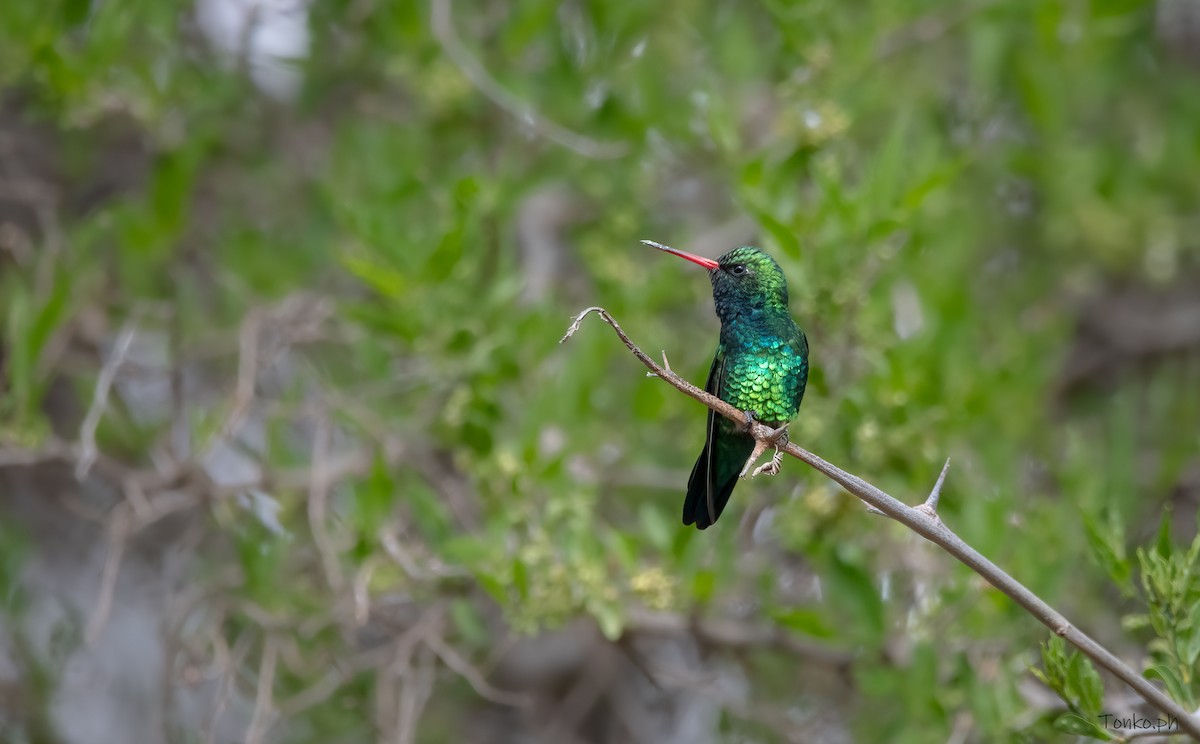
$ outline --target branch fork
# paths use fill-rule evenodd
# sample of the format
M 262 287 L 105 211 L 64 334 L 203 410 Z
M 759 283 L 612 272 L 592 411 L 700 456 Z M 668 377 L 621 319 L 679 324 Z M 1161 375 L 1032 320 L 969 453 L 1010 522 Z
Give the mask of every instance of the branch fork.
M 787 435 L 788 423 L 774 429 L 765 436 L 755 436 L 755 446 L 738 477 L 745 478 L 750 469 L 768 448 L 774 448 L 774 454 L 768 462 L 756 468 L 750 474 L 751 478 L 764 474 L 771 476 L 777 475 L 781 471 L 782 458 L 781 447 L 788 443 Z M 754 436 L 753 431 L 754 416 L 747 414 L 746 418 L 748 431 Z
M 676 389 L 734 422 L 746 424 L 748 431 L 756 440 L 756 449 L 777 446 L 779 455 L 784 453 L 801 460 L 865 503 L 870 511 L 884 515 L 900 523 L 941 548 L 1005 594 L 1040 622 L 1122 681 L 1155 709 L 1176 719 L 1180 730 L 1200 742 L 1200 717 L 1192 714 L 1099 643 L 1073 625 L 1059 612 L 964 541 L 943 523 L 936 511 L 949 465 L 948 459 L 933 489 L 921 505 L 910 507 L 857 476 L 845 471 L 791 442 L 777 444 L 778 432 L 759 422 L 748 420 L 745 412 L 690 383 L 657 363 L 633 343 L 608 311 L 595 305 L 576 315 L 560 343 L 574 336 L 587 314 L 595 313 L 611 327 L 627 348 L 647 369 Z

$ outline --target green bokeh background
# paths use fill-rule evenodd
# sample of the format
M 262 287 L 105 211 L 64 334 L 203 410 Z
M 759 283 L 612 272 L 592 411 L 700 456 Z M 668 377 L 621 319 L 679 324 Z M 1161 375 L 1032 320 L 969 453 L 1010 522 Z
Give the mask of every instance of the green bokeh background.
M 455 36 L 435 35 L 434 3 L 316 0 L 308 10 L 310 53 L 292 63 L 303 79 L 292 101 L 272 100 L 210 47 L 188 4 L 145 0 L 95 4 L 71 0 L 0 7 L 1 224 L 3 443 L 12 458 L 74 443 L 105 358 L 124 323 L 170 340 L 173 364 L 204 371 L 177 408 L 138 418 L 127 400 L 105 412 L 96 437 L 105 459 L 139 470 L 181 429 L 199 453 L 234 408 L 240 333 L 255 312 L 269 330 L 296 321 L 288 308 L 322 308 L 313 338 L 286 338 L 291 371 L 256 386 L 266 439 L 254 455 L 268 472 L 308 472 L 313 407 L 367 464 L 335 482 L 324 522 L 340 572 L 376 602 L 445 609 L 444 641 L 486 671 L 511 640 L 589 621 L 634 658 L 646 612 L 771 628 L 846 656 L 832 703 L 804 655 L 703 641 L 705 674 L 741 674 L 754 705 L 718 704 L 705 733 L 713 741 L 840 741 L 806 726 L 804 710 L 834 705 L 836 734 L 857 741 L 1048 741 L 1103 734 L 1060 719 L 1137 710 L 1114 680 L 1096 697 L 1087 668 L 1051 646 L 1045 662 L 1062 702 L 1031 675 L 1048 632 L 979 578 L 794 461 L 777 478 L 741 484 L 719 525 L 700 534 L 678 524 L 684 482 L 703 438 L 703 409 L 651 378 L 594 318 L 565 346 L 556 343 L 576 311 L 603 304 L 647 351 L 666 350 L 676 371 L 702 382 L 718 333 L 704 273 L 637 244 L 647 237 L 714 256 L 739 241 L 764 246 L 788 273 L 794 314 L 811 339 L 813 375 L 791 439 L 913 504 L 952 458 L 941 516 L 961 536 L 1139 669 L 1155 666 L 1174 696 L 1195 708 L 1197 661 L 1190 642 L 1200 594 L 1186 569 L 1200 491 L 1200 211 L 1200 76 L 1196 3 L 1052 0 L 996 2 L 459 2 L 449 9 Z M 204 488 L 183 517 L 202 533 L 185 585 L 210 595 L 218 634 L 248 639 L 234 687 L 253 700 L 269 638 L 301 649 L 271 680 L 276 701 L 309 688 L 331 664 L 371 648 L 353 614 L 353 590 L 330 584 L 306 485 L 280 477 L 262 487 L 288 537 L 279 536 L 235 495 Z M 373 715 L 384 684 L 374 670 L 347 674 L 323 702 L 272 721 L 269 741 L 390 741 Z M 64 658 L 32 648 L 12 676 L 22 703 L 0 708 L 7 741 L 57 741 L 52 701 Z M 432 696 L 416 728 L 416 741 L 464 741 L 466 718 L 495 707 L 439 657 Z M 53 547 L 13 516 L 0 549 L 10 643 L 21 645 L 23 564 Z M 581 741 L 641 741 L 636 728 L 588 717 L 570 733 Z M 1156 558 L 1182 561 L 1181 578 L 1147 591 Z M 391 531 L 422 570 L 397 565 L 380 534 Z M 512 713 L 517 730 L 550 737 L 533 714 Z M 167 715 L 166 740 L 204 740 Z M 192 638 L 196 664 L 210 660 L 215 636 Z M 589 141 L 582 149 L 555 142 L 557 127 Z

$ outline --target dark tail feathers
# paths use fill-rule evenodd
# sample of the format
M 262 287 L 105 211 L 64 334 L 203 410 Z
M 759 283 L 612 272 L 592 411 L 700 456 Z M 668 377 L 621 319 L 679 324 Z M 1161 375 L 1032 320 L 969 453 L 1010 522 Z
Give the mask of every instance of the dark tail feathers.
M 715 436 L 708 441 L 695 464 L 689 480 L 683 511 L 683 525 L 695 524 L 697 528 L 703 530 L 712 525 L 722 513 L 738 480 L 738 476 L 754 446 L 754 440 L 746 436 Z M 714 513 L 710 515 L 707 496 L 711 474 Z M 715 458 L 710 469 L 709 457 Z

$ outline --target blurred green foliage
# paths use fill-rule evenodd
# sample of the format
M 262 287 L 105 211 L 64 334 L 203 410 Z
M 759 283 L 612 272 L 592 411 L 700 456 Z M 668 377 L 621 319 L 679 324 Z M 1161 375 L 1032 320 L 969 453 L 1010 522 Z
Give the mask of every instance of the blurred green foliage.
M 105 161 L 97 129 L 115 118 L 146 142 L 145 171 L 111 201 L 64 215 L 60 245 L 5 264 L 0 278 L 5 352 L 2 432 L 9 446 L 43 443 L 51 431 L 39 406 L 50 378 L 48 347 L 82 313 L 100 314 L 114 328 L 139 307 L 169 305 L 187 343 L 215 336 L 233 339 L 247 312 L 300 291 L 333 297 L 350 334 L 305 352 L 348 433 L 382 450 L 335 518 L 347 573 L 382 561 L 379 527 L 399 519 L 408 551 L 453 570 L 433 581 L 378 568 L 371 591 L 403 591 L 427 602 L 451 596 L 455 641 L 480 655 L 498 640 L 483 618 L 494 605 L 522 633 L 590 615 L 609 638 L 620 638 L 632 606 L 719 615 L 736 602 L 784 628 L 854 653 L 855 731 L 863 741 L 945 741 L 965 710 L 980 741 L 1039 740 L 1065 733 L 1106 736 L 1093 722 L 1103 708 L 1099 675 L 1054 639 L 1042 647 L 1040 679 L 1064 698 L 1071 720 L 1036 708 L 1018 691 L 1046 631 L 966 570 L 793 463 L 774 481 L 742 484 L 721 523 L 702 535 L 678 525 L 683 484 L 702 439 L 703 411 L 644 374 L 606 329 L 590 322 L 564 347 L 555 344 L 573 311 L 602 303 L 646 350 L 666 348 L 675 368 L 700 381 L 717 337 L 705 276 L 637 245 L 643 236 L 686 247 L 744 216 L 790 277 L 793 311 L 812 341 L 814 374 L 791 438 L 902 498 L 920 501 L 947 455 L 953 458 L 942 517 L 970 543 L 1130 660 L 1149 647 L 1155 675 L 1184 706 L 1195 708 L 1200 594 L 1194 585 L 1197 546 L 1180 553 L 1166 540 L 1130 558 L 1200 450 L 1200 386 L 1185 362 L 1137 371 L 1113 358 L 1112 374 L 1067 395 L 1058 386 L 1084 302 L 1119 284 L 1161 288 L 1200 271 L 1195 205 L 1200 159 L 1200 78 L 1156 39 L 1153 3 L 1121 1 L 839 2 L 503 3 L 455 10 L 461 42 L 502 88 L 550 121 L 628 150 L 616 159 L 592 159 L 555 144 L 486 97 L 432 36 L 428 4 L 320 0 L 311 6 L 312 55 L 299 63 L 307 82 L 293 106 L 269 103 L 239 73 L 214 62 L 184 3 L 62 1 L 0 7 L 0 84 L 28 122 L 51 134 L 68 185 Z M 235 544 L 240 596 L 283 617 L 311 617 L 329 601 L 315 572 L 303 491 L 277 493 L 290 540 L 217 507 L 213 521 Z M 522 291 L 532 266 L 517 225 L 533 194 L 562 190 L 582 209 L 551 231 L 566 254 L 550 293 L 530 300 Z M 383 458 L 385 436 L 401 437 L 467 484 L 477 513 L 466 525 L 427 467 Z M 361 679 L 305 714 L 312 742 L 368 724 L 344 713 L 371 694 Z M 798 670 L 764 667 L 752 680 L 760 698 L 786 705 Z M 285 468 L 307 461 L 281 427 L 269 434 L 268 464 Z M 115 410 L 100 445 L 142 461 Z M 800 594 L 780 579 L 800 563 L 822 589 Z M 314 654 L 336 654 L 344 640 L 332 632 L 305 639 Z M 86 401 L 98 368 L 62 370 Z M 198 442 L 214 435 L 213 412 L 188 416 Z M 281 673 L 277 696 L 293 695 L 312 681 Z M 729 715 L 722 724 L 731 736 L 749 724 Z M 141 438 L 166 437 L 167 421 Z M 738 520 L 757 513 L 762 530 Z
M 1055 720 L 1055 726 L 1064 733 L 1081 735 L 1106 741 L 1111 738 L 1100 723 L 1103 707 L 1103 684 L 1099 675 L 1090 661 L 1077 651 L 1068 651 L 1067 644 L 1059 637 L 1055 636 L 1042 645 L 1042 658 L 1044 670 L 1033 670 L 1036 677 L 1052 689 L 1067 703 L 1069 711 Z

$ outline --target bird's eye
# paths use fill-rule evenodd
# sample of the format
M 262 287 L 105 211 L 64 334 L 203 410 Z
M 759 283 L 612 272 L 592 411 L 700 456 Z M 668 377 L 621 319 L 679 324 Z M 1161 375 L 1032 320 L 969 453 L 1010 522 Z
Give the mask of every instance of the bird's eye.
M 743 275 L 747 273 L 747 269 L 745 265 L 739 264 L 732 267 L 730 271 L 733 275 L 738 276 Z

